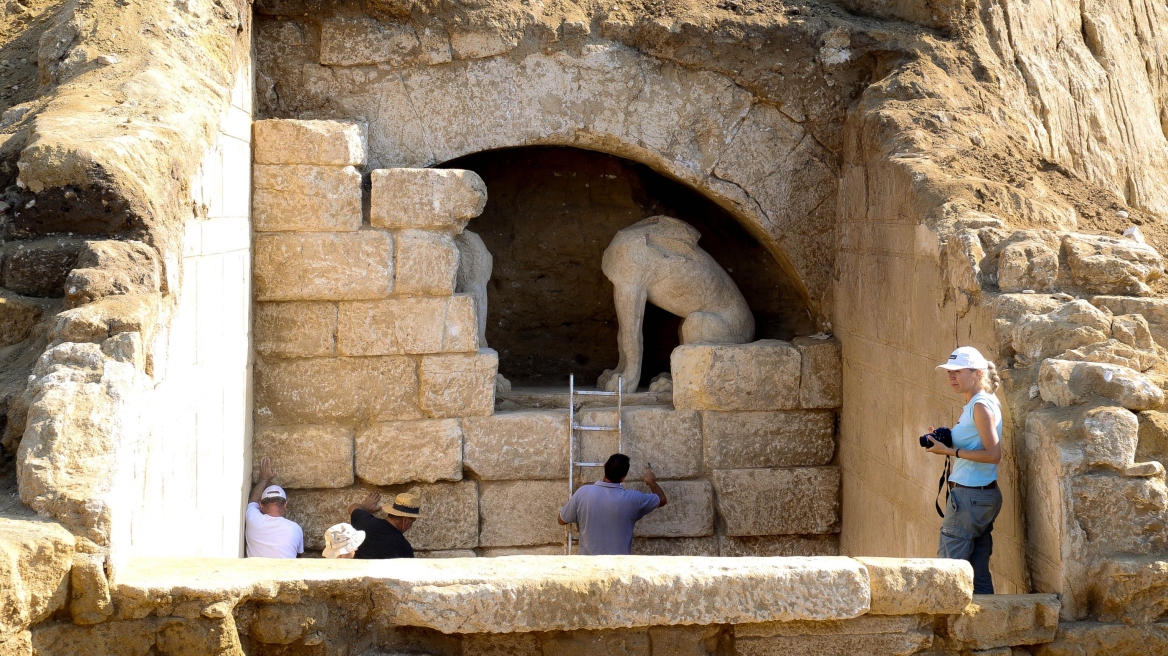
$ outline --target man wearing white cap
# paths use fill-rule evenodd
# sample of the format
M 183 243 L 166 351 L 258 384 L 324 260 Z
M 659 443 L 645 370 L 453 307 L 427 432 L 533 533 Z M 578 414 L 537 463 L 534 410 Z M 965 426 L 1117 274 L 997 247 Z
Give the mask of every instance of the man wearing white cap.
M 295 558 L 304 551 L 303 532 L 299 525 L 285 517 L 288 496 L 280 486 L 269 484 L 276 474 L 268 457 L 264 457 L 261 461 L 259 478 L 250 495 L 245 517 L 245 533 L 246 553 L 248 557 Z

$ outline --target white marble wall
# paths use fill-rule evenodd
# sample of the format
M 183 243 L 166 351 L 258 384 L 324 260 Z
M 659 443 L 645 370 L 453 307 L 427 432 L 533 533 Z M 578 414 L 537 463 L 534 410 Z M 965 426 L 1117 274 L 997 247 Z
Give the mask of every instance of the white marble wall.
M 134 450 L 131 494 L 141 497 L 123 537 L 130 546 L 117 549 L 120 556 L 243 556 L 242 513 L 250 480 L 251 406 L 250 306 L 251 284 L 250 237 L 252 75 L 249 69 L 240 73 L 230 105 L 225 109 L 218 134 L 192 187 L 197 210 L 185 230 L 175 313 L 157 335 L 152 346 L 154 389 L 147 403 L 152 407 Z

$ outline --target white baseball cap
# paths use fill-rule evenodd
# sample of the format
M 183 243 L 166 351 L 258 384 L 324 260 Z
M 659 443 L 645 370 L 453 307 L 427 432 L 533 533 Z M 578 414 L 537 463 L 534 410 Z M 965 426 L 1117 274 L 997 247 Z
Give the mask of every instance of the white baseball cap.
M 283 488 L 277 485 L 269 485 L 263 492 L 260 500 L 266 500 L 276 498 L 287 500 L 287 496 Z
M 975 369 L 984 370 L 988 368 L 989 363 L 976 348 L 967 346 L 962 346 L 953 351 L 946 362 L 936 367 L 938 369 L 954 370 L 967 369 Z

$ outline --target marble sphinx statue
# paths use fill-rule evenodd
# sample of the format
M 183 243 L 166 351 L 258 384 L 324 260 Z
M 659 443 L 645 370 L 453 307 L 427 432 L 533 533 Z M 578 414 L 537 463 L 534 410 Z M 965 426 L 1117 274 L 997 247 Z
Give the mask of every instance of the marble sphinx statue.
M 701 234 L 687 223 L 665 216 L 654 216 L 619 231 L 603 253 L 602 270 L 614 286 L 614 298 L 618 321 L 618 343 L 619 361 L 616 370 L 606 370 L 598 379 L 598 387 L 616 392 L 618 376 L 623 379 L 623 392 L 635 392 L 641 374 L 643 351 L 642 326 L 647 302 L 684 319 L 679 332 L 681 344 L 698 343 L 740 344 L 750 342 L 754 334 L 754 321 L 752 313 L 739 289 L 723 268 L 697 244 Z

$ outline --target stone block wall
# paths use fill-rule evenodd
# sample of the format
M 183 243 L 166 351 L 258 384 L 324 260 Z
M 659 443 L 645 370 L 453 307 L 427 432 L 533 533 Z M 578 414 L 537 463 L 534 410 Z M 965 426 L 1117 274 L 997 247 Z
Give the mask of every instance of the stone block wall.
M 380 169 L 369 172 L 370 198 L 363 204 L 361 166 L 365 165 L 362 127 L 341 122 L 272 120 L 255 123 L 255 429 L 253 464 L 270 455 L 280 483 L 290 490 L 289 515 L 304 527 L 308 549 L 321 549 L 324 528 L 346 519 L 344 508 L 377 488 L 385 497 L 408 490 L 422 496 L 425 516 L 408 535 L 418 550 L 434 556 L 562 553 L 565 534 L 555 517 L 568 496 L 568 410 L 528 409 L 495 412 L 496 354 L 478 345 L 476 308 L 470 296 L 454 293 L 459 254 L 452 238 L 486 205 L 486 188 L 473 172 L 436 169 Z M 838 552 L 840 473 L 834 465 L 836 409 L 841 405 L 839 346 L 833 339 L 798 338 L 794 342 L 764 341 L 738 346 L 691 345 L 677 349 L 673 355 L 674 405 L 625 406 L 623 450 L 633 459 L 630 487 L 642 487 L 638 473 L 651 461 L 671 502 L 638 524 L 636 550 L 643 553 L 705 555 L 824 555 Z M 615 433 L 586 433 L 580 440 L 582 460 L 602 461 L 619 448 Z M 579 422 L 597 425 L 615 424 L 616 408 L 592 407 L 580 411 Z M 577 469 L 578 484 L 597 480 L 598 469 Z

